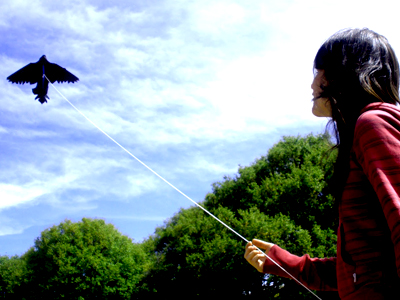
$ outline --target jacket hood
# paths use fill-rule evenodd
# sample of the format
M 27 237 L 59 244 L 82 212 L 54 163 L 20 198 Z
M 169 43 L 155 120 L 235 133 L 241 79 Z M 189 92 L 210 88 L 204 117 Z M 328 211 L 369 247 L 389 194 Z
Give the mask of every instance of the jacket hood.
M 377 110 L 386 112 L 392 115 L 400 116 L 400 110 L 399 106 L 393 104 L 381 102 L 375 102 L 369 104 L 363 108 L 360 115 L 368 111 Z

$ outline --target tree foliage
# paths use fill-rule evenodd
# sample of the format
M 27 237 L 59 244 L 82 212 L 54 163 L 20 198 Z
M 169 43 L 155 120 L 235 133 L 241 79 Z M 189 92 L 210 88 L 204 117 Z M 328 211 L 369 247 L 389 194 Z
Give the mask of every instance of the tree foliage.
M 332 175 L 332 170 L 335 154 L 330 152 L 331 144 L 327 135 L 310 136 L 304 137 L 285 137 L 269 151 L 267 155 L 256 160 L 251 166 L 239 168 L 238 174 L 233 178 L 225 177 L 223 182 L 218 182 L 213 185 L 213 192 L 207 195 L 202 205 L 208 210 L 247 239 L 257 238 L 275 243 L 295 254 L 302 255 L 306 253 L 313 257 L 326 257 L 335 256 L 336 231 L 336 214 L 332 197 L 329 192 L 327 183 Z M 211 296 L 220 296 L 232 298 L 259 296 L 281 299 L 311 299 L 315 297 L 291 280 L 261 274 L 254 270 L 243 258 L 245 243 L 233 233 L 196 207 L 183 209 L 157 230 L 150 239 L 155 262 L 144 279 L 151 292 L 156 292 L 159 297 L 171 295 L 171 291 L 184 293 L 186 297 L 205 298 Z
M 137 292 L 137 284 L 144 271 L 146 264 L 145 254 L 140 245 L 136 245 L 127 237 L 119 233 L 112 224 L 106 224 L 103 220 L 83 218 L 81 222 L 75 222 L 67 221 L 43 231 L 40 237 L 36 239 L 34 246 L 25 255 L 28 272 L 28 288 L 30 295 L 29 299 L 59 299 L 63 298 L 72 299 L 130 299 L 132 294 Z
M 6 256 L 0 256 L 0 297 L 10 299 L 22 299 L 22 288 L 24 287 L 26 271 L 26 267 L 25 260 L 17 256 L 10 257 Z

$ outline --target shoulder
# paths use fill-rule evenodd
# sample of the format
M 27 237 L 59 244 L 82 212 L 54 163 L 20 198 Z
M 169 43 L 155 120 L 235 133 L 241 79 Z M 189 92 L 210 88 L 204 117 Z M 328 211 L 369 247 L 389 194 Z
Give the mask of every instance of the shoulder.
M 391 148 L 390 152 L 398 151 L 400 144 L 400 111 L 397 106 L 385 103 L 380 103 L 373 106 L 369 105 L 367 111 L 365 108 L 359 117 L 356 123 L 354 134 L 353 146 L 356 153 L 361 153 L 368 150 L 379 151 L 382 153 Z
M 399 131 L 400 127 L 400 109 L 396 106 L 391 104 L 385 103 L 374 103 L 369 105 L 363 110 L 356 123 L 355 130 L 355 136 L 363 135 L 367 133 L 372 134 L 377 133 L 375 134 L 383 133 L 389 130 L 390 131 L 394 129 Z

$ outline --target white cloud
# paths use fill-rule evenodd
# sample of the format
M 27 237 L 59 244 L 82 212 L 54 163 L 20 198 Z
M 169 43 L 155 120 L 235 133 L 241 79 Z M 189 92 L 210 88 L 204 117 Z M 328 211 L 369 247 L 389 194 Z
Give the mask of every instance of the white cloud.
M 17 185 L 6 184 L 0 183 L 0 198 L 2 199 L 0 202 L 0 210 L 11 206 L 15 206 L 32 200 L 44 194 L 47 191 L 34 182 L 25 185 L 21 185 L 15 186 Z
M 0 236 L 11 235 L 15 234 L 19 234 L 24 233 L 22 232 L 30 226 L 24 226 L 20 224 L 16 224 L 15 220 L 13 220 L 4 216 L 2 216 L 2 218 L 0 220 Z M 12 255 L 14 255 L 14 253 L 9 253 Z M 4 255 L 4 253 L 1 254 Z

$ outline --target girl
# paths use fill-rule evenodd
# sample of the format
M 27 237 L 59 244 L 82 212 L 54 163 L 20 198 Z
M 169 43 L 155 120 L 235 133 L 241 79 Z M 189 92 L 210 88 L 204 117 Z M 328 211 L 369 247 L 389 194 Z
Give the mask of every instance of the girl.
M 308 288 L 328 291 L 337 290 L 341 299 L 391 299 L 399 297 L 400 283 L 400 110 L 396 105 L 399 101 L 399 67 L 397 58 L 386 38 L 368 29 L 351 29 L 338 32 L 328 39 L 320 48 L 314 60 L 315 77 L 311 87 L 313 91 L 313 114 L 319 117 L 329 117 L 334 130 L 337 143 L 338 155 L 334 172 L 334 195 L 338 204 L 339 222 L 337 246 L 337 258 L 310 258 L 309 254 L 301 257 L 293 255 L 276 245 L 255 239 L 246 246 L 245 259 L 260 272 L 284 276 L 288 276 L 260 252 L 255 246 L 266 250 L 266 254 L 278 263 Z

